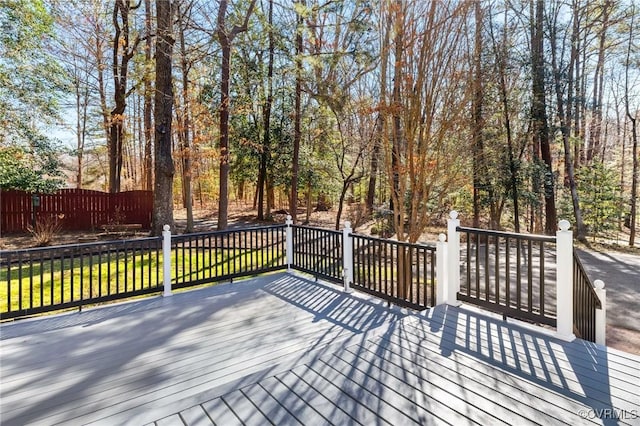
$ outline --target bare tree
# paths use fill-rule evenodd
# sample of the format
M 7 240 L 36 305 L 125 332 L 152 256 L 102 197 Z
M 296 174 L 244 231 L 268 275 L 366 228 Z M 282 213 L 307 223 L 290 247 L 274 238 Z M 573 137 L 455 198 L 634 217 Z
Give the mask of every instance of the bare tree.
M 295 69 L 296 75 L 295 80 L 294 103 L 294 129 L 291 183 L 290 214 L 294 223 L 297 221 L 298 198 L 299 158 L 301 138 L 301 113 L 302 78 L 303 66 L 302 68 L 303 40 L 302 32 L 303 21 L 302 14 L 297 11 L 296 18 L 295 55 Z M 302 0 L 298 3 L 304 8 L 306 0 Z M 310 202 L 308 202 L 307 215 L 307 222 L 309 215 L 309 210 Z M 310 197 L 310 189 L 307 196 Z
M 532 103 L 531 114 L 534 145 L 534 153 L 538 148 L 545 167 L 544 180 L 543 184 L 545 205 L 545 233 L 550 235 L 555 233 L 557 226 L 555 199 L 553 167 L 551 155 L 549 136 L 549 129 L 546 110 L 546 98 L 544 74 L 544 51 L 543 46 L 544 34 L 543 30 L 544 0 L 536 0 L 535 18 L 532 13 L 532 41 L 531 46 L 532 68 Z
M 174 41 L 173 34 L 173 2 L 168 0 L 156 0 L 157 31 L 156 54 L 156 84 L 154 113 L 155 119 L 155 147 L 154 151 L 155 161 L 155 172 L 152 233 L 160 236 L 164 224 L 173 226 L 173 197 L 172 192 L 174 169 L 171 151 L 173 94 L 172 73 L 172 54 Z
M 115 104 L 109 115 L 109 192 L 114 193 L 120 191 L 121 183 L 121 173 L 123 161 L 124 127 L 126 104 L 126 100 L 136 87 L 130 88 L 128 82 L 129 63 L 136 53 L 138 45 L 142 40 L 140 34 L 136 34 L 131 41 L 132 33 L 130 26 L 130 12 L 138 8 L 140 4 L 134 6 L 127 0 L 115 0 L 112 16 L 112 21 L 115 31 L 113 41 L 112 74 L 114 86 L 114 98 Z
M 273 0 L 269 0 L 268 19 L 268 49 L 267 94 L 263 108 L 263 134 L 262 151 L 260 157 L 260 167 L 258 177 L 258 187 L 257 214 L 258 220 L 265 220 L 264 209 L 264 193 L 267 182 L 267 168 L 270 157 L 271 115 L 273 100 L 273 79 L 274 57 L 275 44 L 273 26 Z M 267 204 L 267 218 L 270 218 L 270 204 L 268 199 Z
M 243 21 L 242 25 L 235 25 L 229 30 L 227 29 L 226 20 L 228 0 L 221 0 L 218 12 L 217 21 L 217 33 L 222 52 L 221 75 L 221 101 L 219 109 L 220 120 L 219 165 L 219 181 L 220 189 L 218 211 L 218 220 L 217 229 L 222 230 L 226 229 L 228 225 L 228 204 L 229 200 L 228 195 L 229 171 L 229 131 L 230 83 L 230 69 L 231 49 L 233 41 L 238 34 L 247 30 L 248 26 L 248 21 L 251 15 L 255 5 L 255 0 L 251 0 Z
M 152 119 L 153 107 L 152 105 L 153 97 L 151 77 L 145 75 L 143 94 L 144 98 L 143 113 L 144 154 L 143 161 L 143 176 L 144 188 L 147 190 L 153 190 L 153 171 L 152 152 L 153 136 Z M 151 0 L 145 0 L 145 28 L 147 35 L 145 46 L 145 69 L 151 65 L 152 58 L 153 38 L 149 36 L 152 32 L 152 19 Z
M 190 88 L 189 73 L 192 65 L 189 60 L 185 35 L 186 27 L 191 12 L 192 4 L 185 2 L 177 2 L 176 7 L 179 42 L 179 54 L 180 66 L 182 77 L 182 108 L 176 108 L 177 119 L 179 126 L 177 134 L 180 142 L 180 153 L 182 164 L 182 172 L 183 204 L 186 209 L 187 219 L 186 232 L 192 232 L 194 227 L 193 210 L 192 183 L 191 138 L 191 127 Z
M 472 89 L 467 83 L 470 74 L 465 34 L 471 3 L 411 2 L 398 1 L 391 12 L 394 20 L 393 29 L 403 32 L 400 52 L 397 47 L 390 61 L 394 63 L 394 87 L 390 103 L 383 105 L 388 112 L 385 116 L 385 165 L 390 181 L 392 197 L 394 210 L 394 226 L 398 240 L 416 242 L 435 213 L 427 204 L 443 205 L 452 187 L 461 177 L 462 165 L 465 160 L 459 147 L 468 134 L 468 124 L 459 118 L 468 110 Z M 399 290 L 400 297 L 408 293 L 412 280 L 411 251 L 405 248 L 398 251 L 398 279 L 401 284 Z
M 636 117 L 636 111 L 632 112 L 630 107 L 629 92 L 629 77 L 630 57 L 632 49 L 634 37 L 635 6 L 632 6 L 631 18 L 631 22 L 629 26 L 629 34 L 626 54 L 625 69 L 625 106 L 626 114 L 631 124 L 632 142 L 632 182 L 630 208 L 630 226 L 629 246 L 635 246 L 636 223 L 637 209 L 638 164 L 638 143 Z
M 560 8 L 556 7 L 551 17 L 550 33 L 551 55 L 554 86 L 556 97 L 557 116 L 560 127 L 564 151 L 564 162 L 566 178 L 566 185 L 570 190 L 574 214 L 576 221 L 576 237 L 583 242 L 586 238 L 586 230 L 582 216 L 575 177 L 574 162 L 570 139 L 570 128 L 572 120 L 572 110 L 571 106 L 574 82 L 574 67 L 578 55 L 577 48 L 574 43 L 577 38 L 577 26 L 573 23 L 571 36 L 572 44 L 568 64 L 566 88 L 562 85 L 562 78 L 563 72 L 560 68 L 558 57 L 559 50 L 558 45 L 557 24 Z M 573 13 L 572 20 L 579 19 L 577 6 Z

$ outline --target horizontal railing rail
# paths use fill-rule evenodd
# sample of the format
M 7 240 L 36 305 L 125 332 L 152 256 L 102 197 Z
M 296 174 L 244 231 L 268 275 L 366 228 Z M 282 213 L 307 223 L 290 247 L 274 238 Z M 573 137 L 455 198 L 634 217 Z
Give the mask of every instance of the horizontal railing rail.
M 457 227 L 457 231 L 461 233 L 464 241 L 462 249 L 462 265 L 460 289 L 457 299 L 511 317 L 552 326 L 556 326 L 556 298 L 555 237 L 503 232 L 461 227 Z
M 596 342 L 596 309 L 601 309 L 602 305 L 594 286 L 587 274 L 575 248 L 573 254 L 574 266 L 573 270 L 574 274 L 573 280 L 574 328 L 574 332 L 581 338 L 592 342 Z
M 171 255 L 172 269 L 171 284 L 173 288 L 181 288 L 226 280 L 231 280 L 235 278 L 286 269 L 285 240 L 286 225 L 276 225 L 228 230 L 177 235 L 171 237 Z
M 5 251 L 0 252 L 0 319 L 3 320 L 92 304 L 141 295 L 159 291 L 162 284 L 161 269 L 162 271 L 161 238 L 152 237 L 125 241 L 116 241 Z
M 365 236 L 352 233 L 353 243 L 353 264 L 354 278 L 353 287 L 357 289 L 387 300 L 396 304 L 414 309 L 422 310 L 435 305 L 436 267 L 436 247 L 420 244 L 414 244 Z
M 343 235 L 341 231 L 332 230 L 298 225 L 292 225 L 293 243 L 293 262 L 292 267 L 297 270 L 311 274 L 317 278 L 321 278 L 334 282 L 341 282 L 343 271 Z

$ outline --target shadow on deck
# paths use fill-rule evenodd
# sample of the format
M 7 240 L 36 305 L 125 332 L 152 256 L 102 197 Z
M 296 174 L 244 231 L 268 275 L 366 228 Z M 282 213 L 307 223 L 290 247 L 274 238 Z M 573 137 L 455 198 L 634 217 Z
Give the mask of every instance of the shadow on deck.
M 338 288 L 289 274 L 273 275 L 176 294 L 170 298 L 154 298 L 75 313 L 7 324 L 0 326 L 2 424 L 146 424 L 341 424 L 640 424 L 640 358 L 579 340 L 568 343 L 479 311 L 446 305 L 415 315 L 367 295 L 345 294 Z

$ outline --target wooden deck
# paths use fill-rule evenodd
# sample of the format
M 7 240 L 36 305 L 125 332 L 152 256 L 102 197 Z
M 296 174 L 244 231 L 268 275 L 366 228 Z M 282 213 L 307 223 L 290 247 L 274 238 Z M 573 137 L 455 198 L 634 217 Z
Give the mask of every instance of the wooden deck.
M 156 298 L 41 319 L 22 321 L 0 327 L 0 422 L 4 425 L 43 424 L 229 425 L 300 424 L 456 424 L 640 424 L 640 357 L 578 340 L 570 344 L 470 308 L 439 307 L 417 315 L 387 305 L 370 296 L 341 294 L 340 289 L 287 274 L 277 274 L 174 295 L 170 298 Z

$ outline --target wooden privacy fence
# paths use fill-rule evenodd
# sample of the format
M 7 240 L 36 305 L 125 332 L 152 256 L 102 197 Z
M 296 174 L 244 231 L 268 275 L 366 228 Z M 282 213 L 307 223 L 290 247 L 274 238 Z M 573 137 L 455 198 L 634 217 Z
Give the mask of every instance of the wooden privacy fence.
M 89 230 L 96 229 L 105 224 L 141 224 L 144 229 L 150 228 L 153 202 L 153 191 L 130 191 L 112 194 L 97 191 L 78 189 L 63 189 L 51 194 L 33 194 L 21 191 L 0 191 L 0 232 L 24 232 L 34 221 L 57 217 L 65 230 Z M 39 197 L 35 201 L 34 196 Z

